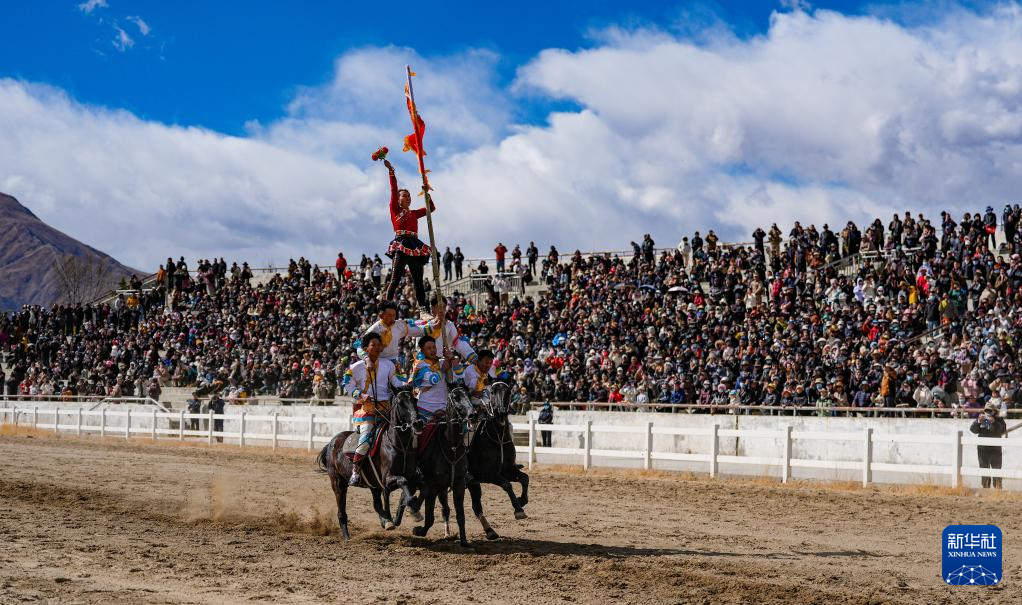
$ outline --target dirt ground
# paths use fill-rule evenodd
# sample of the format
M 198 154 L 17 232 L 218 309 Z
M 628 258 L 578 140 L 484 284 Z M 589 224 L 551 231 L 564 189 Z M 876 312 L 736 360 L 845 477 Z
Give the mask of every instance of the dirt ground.
M 424 539 L 410 537 L 409 520 L 394 532 L 379 530 L 366 490 L 353 490 L 348 497 L 354 538 L 346 544 L 339 539 L 332 496 L 325 476 L 313 472 L 313 455 L 133 441 L 82 439 L 34 434 L 0 434 L 0 603 L 230 603 L 243 602 L 304 603 L 578 602 L 651 603 L 1022 603 L 1022 560 L 1020 498 L 938 490 L 863 489 L 805 484 L 781 486 L 766 480 L 710 480 L 663 474 L 534 470 L 528 520 L 515 521 L 505 497 L 492 487 L 486 494 L 488 518 L 503 538 L 487 542 L 471 513 L 467 524 L 474 550 L 466 553 L 443 535 L 442 522 Z M 998 523 L 1005 536 L 1005 581 L 998 587 L 945 587 L 940 580 L 941 529 L 950 523 Z

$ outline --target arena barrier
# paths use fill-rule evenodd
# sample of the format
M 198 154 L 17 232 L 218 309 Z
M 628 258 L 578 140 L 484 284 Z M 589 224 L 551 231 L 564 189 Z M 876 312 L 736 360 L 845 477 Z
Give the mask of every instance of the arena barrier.
M 642 469 L 653 470 L 657 461 L 697 463 L 710 477 L 721 476 L 720 465 L 750 465 L 779 470 L 779 479 L 785 483 L 793 478 L 793 469 L 814 469 L 854 471 L 865 487 L 875 482 L 873 473 L 882 472 L 913 476 L 911 484 L 928 483 L 934 478 L 947 479 L 951 487 L 962 486 L 964 477 L 999 477 L 1010 480 L 1022 480 L 1022 470 L 1010 468 L 997 470 L 964 465 L 964 446 L 999 446 L 1009 450 L 1022 448 L 1022 439 L 978 438 L 958 430 L 943 435 L 876 432 L 872 426 L 859 431 L 805 431 L 786 425 L 778 430 L 722 428 L 719 423 L 700 427 L 658 426 L 652 421 L 630 426 L 599 425 L 588 419 L 580 424 L 538 424 L 535 417 L 520 418 L 514 433 L 527 438 L 527 444 L 515 447 L 530 468 L 540 461 L 540 455 L 573 460 L 585 471 L 601 465 L 593 460 L 640 460 Z M 119 410 L 58 407 L 47 409 L 32 407 L 0 407 L 0 423 L 85 436 L 190 440 L 214 444 L 221 441 L 242 447 L 249 446 L 303 448 L 311 452 L 337 432 L 350 429 L 349 417 L 300 416 L 241 413 L 231 414 L 164 412 L 156 408 Z M 881 444 L 939 447 L 946 451 L 946 464 L 918 464 L 895 462 L 879 462 L 874 459 L 875 448 Z M 814 441 L 857 445 L 860 453 L 857 460 L 796 457 L 793 453 L 796 444 Z M 743 455 L 737 446 L 729 449 L 735 453 L 722 452 L 721 444 L 724 439 L 749 440 L 774 440 L 778 445 L 774 456 Z M 686 453 L 653 450 L 655 436 L 694 437 L 703 444 L 702 451 Z M 593 448 L 594 434 L 640 436 L 646 445 L 636 450 Z M 542 447 L 537 444 L 542 431 L 578 434 L 580 447 Z M 217 430 L 217 421 L 223 421 L 223 429 Z M 270 429 L 256 431 L 254 425 Z

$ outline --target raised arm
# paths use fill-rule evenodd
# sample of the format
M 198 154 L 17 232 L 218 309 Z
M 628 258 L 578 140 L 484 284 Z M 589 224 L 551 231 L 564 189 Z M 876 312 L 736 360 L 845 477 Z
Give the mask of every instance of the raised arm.
M 413 211 L 413 212 L 417 219 L 426 216 L 427 212 L 425 208 L 420 208 Z M 427 204 L 429 205 L 429 209 L 430 213 L 436 212 L 436 207 L 432 200 L 432 196 L 427 196 Z
M 398 200 L 398 186 L 395 171 L 393 166 L 388 160 L 384 160 L 384 163 L 388 170 L 389 174 L 389 179 L 391 191 L 390 206 L 390 211 L 392 216 L 396 216 L 400 211 Z

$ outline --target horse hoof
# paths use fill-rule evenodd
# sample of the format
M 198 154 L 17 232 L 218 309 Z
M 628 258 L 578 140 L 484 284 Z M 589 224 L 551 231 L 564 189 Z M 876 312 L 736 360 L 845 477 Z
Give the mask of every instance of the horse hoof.
M 526 519 L 528 518 L 526 512 L 523 510 L 519 510 L 514 512 L 514 515 L 515 519 L 520 520 Z
M 460 546 L 462 550 L 467 551 L 474 551 L 474 549 L 469 542 L 462 540 L 464 541 L 460 541 Z
M 388 531 L 393 530 L 397 527 L 396 526 L 393 522 L 389 521 L 388 520 L 385 524 L 384 522 L 383 528 Z
M 419 522 L 423 522 L 423 515 L 419 511 L 415 510 L 409 510 L 408 512 L 409 516 L 413 519 L 413 521 Z
M 345 526 L 341 531 L 342 539 L 346 541 L 350 540 L 350 534 L 347 528 Z
M 427 529 L 423 526 L 417 526 L 412 529 L 412 535 L 419 537 L 423 537 L 427 534 Z
M 486 531 L 486 538 L 489 540 L 495 540 L 499 539 L 499 535 L 494 530 L 490 529 L 491 530 Z

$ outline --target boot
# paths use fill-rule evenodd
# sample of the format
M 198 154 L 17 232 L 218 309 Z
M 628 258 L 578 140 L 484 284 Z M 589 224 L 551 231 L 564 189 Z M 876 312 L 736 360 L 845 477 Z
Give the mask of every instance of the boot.
M 352 473 L 349 479 L 348 485 L 352 487 L 358 486 L 361 480 L 359 469 L 360 463 L 363 458 L 362 454 L 356 454 L 352 459 Z

